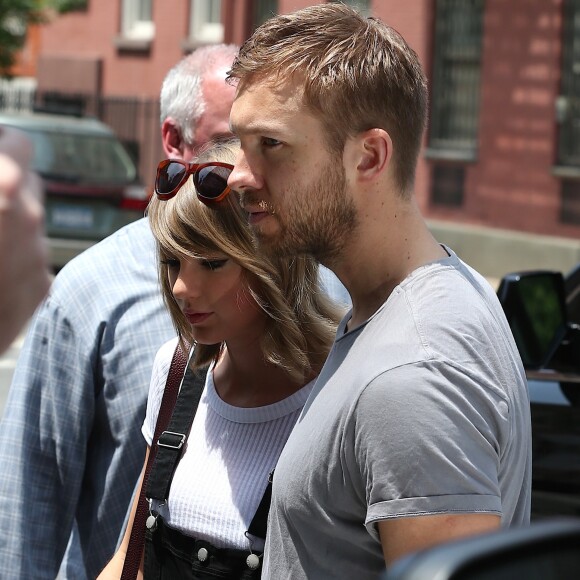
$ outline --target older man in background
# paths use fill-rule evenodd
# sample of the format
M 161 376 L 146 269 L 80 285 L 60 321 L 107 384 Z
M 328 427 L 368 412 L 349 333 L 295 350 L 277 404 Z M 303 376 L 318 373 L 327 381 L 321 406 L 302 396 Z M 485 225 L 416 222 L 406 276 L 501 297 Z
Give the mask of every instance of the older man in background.
M 55 579 L 62 564 L 60 577 L 75 579 L 94 578 L 113 555 L 144 459 L 145 447 L 141 433 L 152 364 L 157 348 L 175 334 L 159 294 L 153 239 L 145 218 L 123 228 L 71 261 L 56 277 L 49 295 L 31 322 L 15 372 L 0 429 L 0 461 L 4 467 L 0 480 L 0 576 L 7 578 Z M 165 156 L 190 159 L 202 143 L 229 133 L 228 117 L 235 90 L 224 81 L 238 47 L 218 45 L 201 48 L 179 62 L 166 76 L 161 91 L 161 134 Z

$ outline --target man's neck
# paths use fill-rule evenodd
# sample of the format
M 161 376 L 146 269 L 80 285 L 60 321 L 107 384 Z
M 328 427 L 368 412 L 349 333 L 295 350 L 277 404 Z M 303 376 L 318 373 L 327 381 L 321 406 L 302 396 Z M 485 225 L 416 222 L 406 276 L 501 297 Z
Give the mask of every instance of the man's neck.
M 412 272 L 419 267 L 447 256 L 446 253 L 433 237 L 414 202 L 402 202 L 395 212 L 369 213 L 360 222 L 356 232 L 351 232 L 349 242 L 339 257 L 331 264 L 327 264 L 337 275 L 350 293 L 353 305 L 352 317 L 348 324 L 349 329 L 355 328 L 370 318 L 388 298 L 394 289 L 399 284 Z

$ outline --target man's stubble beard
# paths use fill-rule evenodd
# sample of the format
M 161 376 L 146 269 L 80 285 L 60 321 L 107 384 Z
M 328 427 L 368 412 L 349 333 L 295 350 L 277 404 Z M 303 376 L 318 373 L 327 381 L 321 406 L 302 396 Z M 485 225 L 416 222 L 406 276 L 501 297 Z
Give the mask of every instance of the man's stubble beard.
M 274 218 L 278 220 L 280 230 L 276 236 L 261 236 L 259 229 L 255 233 L 259 247 L 266 253 L 277 256 L 289 256 L 303 254 L 312 255 L 320 262 L 326 265 L 334 263 L 340 256 L 348 238 L 357 225 L 356 209 L 352 200 L 347 194 L 346 180 L 343 168 L 335 161 L 329 164 L 319 179 L 305 190 L 298 184 L 292 184 L 279 198 L 285 200 L 283 212 L 274 207 Z M 298 190 L 304 190 L 298 195 Z

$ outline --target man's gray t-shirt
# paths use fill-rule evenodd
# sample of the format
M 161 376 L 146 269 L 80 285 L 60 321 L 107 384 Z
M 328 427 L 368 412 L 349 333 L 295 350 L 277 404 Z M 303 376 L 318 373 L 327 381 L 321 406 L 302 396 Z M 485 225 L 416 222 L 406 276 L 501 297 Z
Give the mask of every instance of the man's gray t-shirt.
M 451 257 L 419 268 L 397 286 L 383 306 L 363 325 L 344 333 L 348 315 L 339 327 L 336 341 L 310 397 L 276 467 L 263 577 L 272 579 L 376 578 L 385 565 L 376 523 L 382 519 L 421 515 L 482 512 L 500 515 L 503 527 L 529 522 L 531 485 L 531 434 L 529 400 L 523 367 L 502 309 L 489 283 L 449 251 Z

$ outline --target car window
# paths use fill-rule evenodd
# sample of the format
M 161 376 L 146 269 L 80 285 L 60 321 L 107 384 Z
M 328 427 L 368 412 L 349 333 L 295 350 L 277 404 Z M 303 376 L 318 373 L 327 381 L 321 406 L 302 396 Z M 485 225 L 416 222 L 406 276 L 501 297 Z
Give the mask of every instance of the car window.
M 44 130 L 26 129 L 34 144 L 34 154 L 33 167 L 43 176 L 78 182 L 101 183 L 126 183 L 133 182 L 136 178 L 136 169 L 134 164 L 123 146 L 116 138 L 107 136 L 69 133 Z

